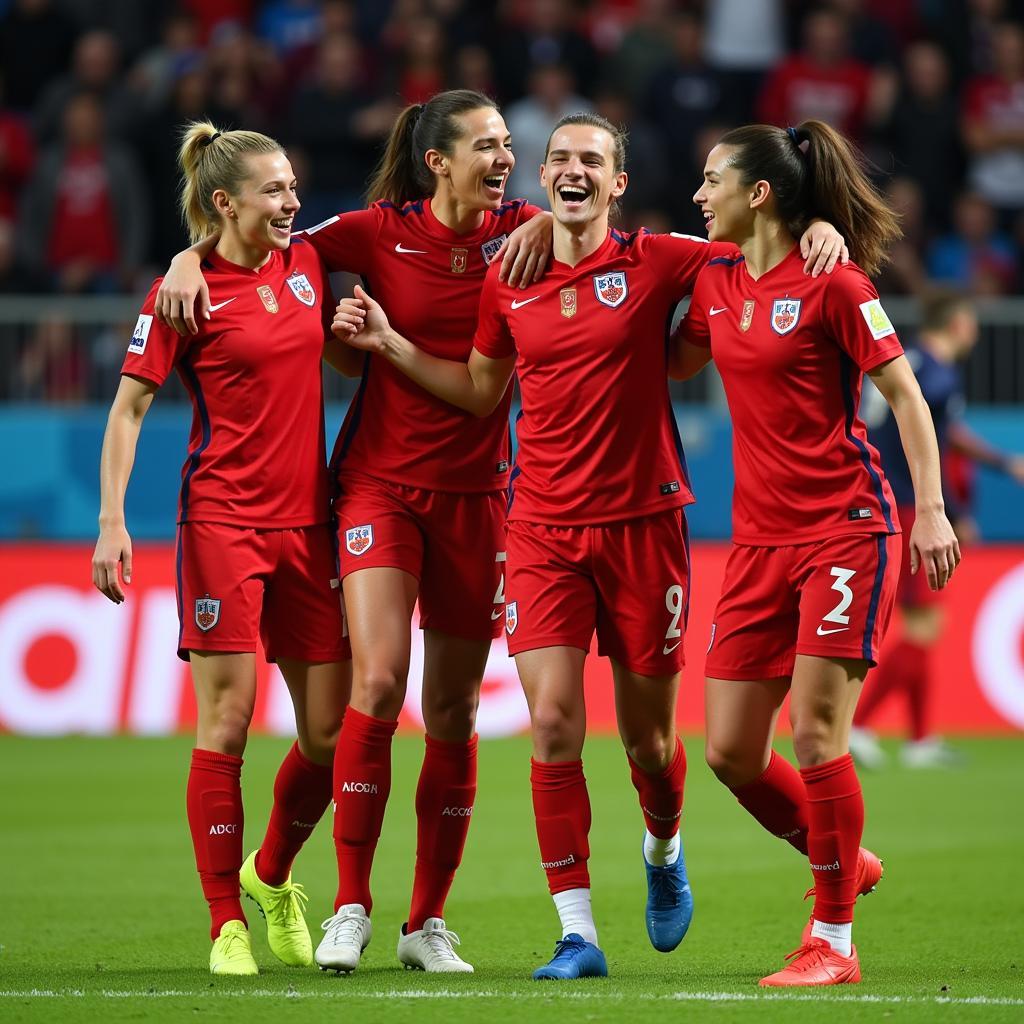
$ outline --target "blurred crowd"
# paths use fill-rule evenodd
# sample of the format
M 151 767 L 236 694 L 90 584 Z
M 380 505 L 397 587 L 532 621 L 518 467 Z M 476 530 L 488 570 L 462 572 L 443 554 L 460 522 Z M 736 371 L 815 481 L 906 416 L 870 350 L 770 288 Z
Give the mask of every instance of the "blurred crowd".
M 565 112 L 592 107 L 630 130 L 630 183 L 621 214 L 626 225 L 700 233 L 704 229 L 690 198 L 700 180 L 704 156 L 721 131 L 751 119 L 786 125 L 817 116 L 841 128 L 863 148 L 878 182 L 902 216 L 905 236 L 878 286 L 883 293 L 913 294 L 937 280 L 982 296 L 1024 291 L 1024 0 L 455 0 L 0 0 L 0 294 L 39 292 L 110 294 L 142 291 L 185 241 L 176 206 L 176 152 L 181 124 L 196 118 L 265 131 L 286 145 L 300 181 L 300 227 L 361 204 L 364 185 L 399 109 L 443 89 L 467 86 L 500 100 L 519 160 L 509 193 L 545 202 L 536 177 L 551 124 Z M 9 398 L 47 392 L 46 350 L 75 349 L 70 326 L 50 324 L 11 378 Z M 64 367 L 57 385 L 67 395 L 75 392 L 74 368 Z

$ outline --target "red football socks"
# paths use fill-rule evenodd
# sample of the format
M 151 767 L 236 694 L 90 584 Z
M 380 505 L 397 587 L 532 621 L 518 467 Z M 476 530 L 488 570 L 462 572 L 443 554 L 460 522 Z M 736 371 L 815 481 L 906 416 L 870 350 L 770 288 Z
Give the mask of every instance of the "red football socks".
M 258 877 L 268 885 L 280 886 L 287 880 L 294 860 L 302 846 L 321 818 L 331 800 L 332 790 L 332 766 L 315 764 L 304 756 L 295 742 L 279 767 L 274 786 L 274 801 L 265 837 L 256 855 L 255 865 Z
M 477 736 L 463 742 L 442 741 L 425 735 L 426 750 L 416 793 L 417 834 L 416 863 L 411 906 L 407 926 L 409 932 L 420 930 L 429 917 L 443 917 L 444 905 L 462 856 L 470 824 L 477 788 Z
M 814 880 L 815 894 L 813 917 L 817 921 L 839 924 L 852 922 L 854 905 L 857 894 L 857 874 L 858 854 L 864 826 L 864 808 L 861 788 L 851 755 L 847 754 L 833 760 L 813 767 L 800 769 L 807 793 L 809 828 L 807 839 L 808 855 Z
M 799 771 L 788 761 L 772 751 L 767 767 L 760 777 L 732 790 L 739 803 L 770 833 L 785 840 L 805 856 L 808 852 L 807 839 L 809 824 L 806 787 Z
M 930 648 L 912 642 L 904 637 L 893 646 L 885 650 L 877 667 L 872 670 L 858 705 L 854 719 L 854 726 L 866 727 L 873 714 L 892 694 L 902 691 L 907 697 L 912 739 L 924 739 L 928 734 L 928 700 L 930 688 Z
M 391 784 L 391 744 L 398 722 L 374 718 L 349 707 L 345 714 L 334 762 L 334 793 L 335 805 L 334 834 L 339 876 L 339 885 L 335 903 L 335 910 L 346 904 L 361 904 L 368 915 L 371 911 L 370 876 L 375 849 L 379 838 Z
M 591 824 L 591 808 L 581 760 L 568 762 L 542 763 L 531 758 L 531 785 L 541 860 L 552 895 L 574 888 L 591 888 L 587 863 L 589 856 L 589 831 Z
M 654 836 L 660 839 L 671 839 L 678 830 L 682 807 L 686 772 L 686 759 L 684 747 L 677 736 L 674 755 L 668 766 L 658 773 L 648 773 L 626 755 L 629 762 L 632 782 L 637 792 L 647 829 Z
M 209 905 L 211 917 L 211 938 L 216 940 L 224 923 L 233 920 L 246 921 L 239 899 L 239 872 L 243 859 L 243 813 L 240 778 L 243 759 L 234 756 L 196 748 L 192 753 L 186 796 L 187 814 L 202 890 Z

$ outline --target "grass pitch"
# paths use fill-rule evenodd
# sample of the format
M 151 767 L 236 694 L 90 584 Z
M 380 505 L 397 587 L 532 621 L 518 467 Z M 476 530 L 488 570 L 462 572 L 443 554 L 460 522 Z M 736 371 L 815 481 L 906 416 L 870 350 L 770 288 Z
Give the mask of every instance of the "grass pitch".
M 393 948 L 409 905 L 414 841 L 413 793 L 423 744 L 417 736 L 396 739 L 392 795 L 374 870 L 374 938 L 357 973 L 344 977 L 286 968 L 271 958 L 258 912 L 250 914 L 259 979 L 213 979 L 206 970 L 208 921 L 195 873 L 183 809 L 189 739 L 24 739 L 0 736 L 3 810 L 0 868 L 6 887 L 0 914 L 0 1021 L 238 1020 L 473 1021 L 637 1020 L 646 1016 L 733 1021 L 821 1021 L 824 1010 L 833 1020 L 1024 1021 L 1024 892 L 1020 879 L 1024 842 L 1021 790 L 1024 739 L 963 742 L 970 763 L 960 771 L 863 773 L 868 815 L 865 842 L 884 858 L 886 873 L 878 892 L 859 902 L 855 933 L 865 980 L 860 986 L 764 994 L 755 985 L 795 945 L 810 908 L 800 900 L 810 880 L 806 864 L 783 843 L 764 834 L 707 771 L 696 738 L 687 739 L 690 767 L 683 823 L 688 867 L 697 905 L 693 927 L 679 950 L 666 956 L 650 949 L 643 923 L 642 822 L 618 740 L 593 737 L 584 756 L 594 811 L 591 866 L 596 916 L 611 977 L 577 983 L 533 983 L 529 972 L 548 957 L 559 932 L 539 864 L 530 806 L 526 739 L 481 743 L 479 796 L 467 851 L 446 915 L 476 973 L 470 976 L 435 977 L 400 970 Z M 248 851 L 262 838 L 274 773 L 288 742 L 260 737 L 251 741 L 244 772 Z M 334 893 L 333 849 L 326 819 L 300 856 L 295 873 L 310 895 L 308 918 L 316 943 Z

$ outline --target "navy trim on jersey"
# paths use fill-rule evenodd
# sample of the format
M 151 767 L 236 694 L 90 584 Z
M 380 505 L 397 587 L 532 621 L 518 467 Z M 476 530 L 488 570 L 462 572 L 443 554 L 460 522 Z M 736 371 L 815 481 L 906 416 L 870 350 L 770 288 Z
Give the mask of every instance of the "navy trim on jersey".
M 506 508 L 506 517 L 511 510 L 515 494 L 514 489 L 514 482 L 521 473 L 521 468 L 515 459 L 509 476 L 507 488 L 508 492 Z M 523 411 L 521 407 L 515 417 L 518 432 L 518 425 L 523 416 Z M 510 426 L 509 430 L 510 448 L 510 453 L 512 450 L 512 432 Z
M 852 374 L 853 360 L 844 352 L 840 352 L 840 361 L 841 387 L 845 410 L 845 419 L 844 428 L 846 437 L 857 449 L 871 480 L 874 492 L 890 534 L 897 533 L 892 517 L 891 508 L 885 496 L 882 479 L 872 464 L 870 454 L 865 443 L 854 435 L 852 430 L 855 413 L 852 386 Z
M 381 201 L 379 205 L 383 208 L 394 210 L 404 217 L 411 213 L 422 214 L 424 211 L 423 207 L 424 199 L 408 202 L 400 207 L 390 201 Z
M 677 457 L 686 487 L 692 493 L 692 489 L 685 452 L 674 413 L 671 395 L 666 382 L 666 395 L 668 415 L 671 426 Z M 666 375 L 667 379 L 668 348 L 671 343 L 671 330 L 675 307 L 673 303 L 667 314 L 664 333 L 665 339 Z
M 184 622 L 183 615 L 183 589 L 182 572 L 183 550 L 183 532 L 182 525 L 178 524 L 177 531 L 176 570 L 176 583 L 177 608 L 179 619 L 179 627 L 177 645 L 177 651 L 180 652 L 183 635 Z
M 212 430 L 208 410 L 199 379 L 187 356 L 179 362 L 179 370 L 195 399 L 202 429 L 202 438 L 200 444 L 190 455 L 187 469 L 182 484 L 180 494 L 180 521 L 186 522 L 191 480 L 199 466 L 202 454 L 208 447 L 212 438 Z
M 708 261 L 707 266 L 711 266 L 722 265 L 730 267 L 736 266 L 738 264 L 745 261 L 745 257 L 741 254 L 740 256 L 733 258 L 722 256 L 714 258 Z
M 521 208 L 527 204 L 527 200 L 521 198 L 508 201 L 503 203 L 495 210 L 490 212 L 496 218 L 501 218 L 506 214 Z
M 689 624 L 689 617 L 690 607 L 692 574 L 691 570 L 690 539 L 687 518 L 686 520 L 685 510 L 681 508 L 680 513 L 683 532 L 684 544 L 684 548 L 686 556 L 686 568 L 687 574 L 686 579 L 684 613 L 684 635 Z
M 630 247 L 641 234 L 649 234 L 650 232 L 646 229 L 639 229 L 628 234 L 624 234 L 613 227 L 610 232 L 610 236 L 612 240 L 625 247 Z
M 862 654 L 865 660 L 872 660 L 872 641 L 883 581 L 887 564 L 887 552 L 886 548 L 887 534 L 877 534 L 876 541 L 878 552 L 878 565 L 872 589 L 869 605 L 862 648 Z
M 332 488 L 336 489 L 336 479 L 342 462 L 347 454 L 360 423 L 371 365 L 370 352 L 365 355 L 364 365 L 361 381 L 335 444 L 329 464 L 329 468 L 333 483 Z

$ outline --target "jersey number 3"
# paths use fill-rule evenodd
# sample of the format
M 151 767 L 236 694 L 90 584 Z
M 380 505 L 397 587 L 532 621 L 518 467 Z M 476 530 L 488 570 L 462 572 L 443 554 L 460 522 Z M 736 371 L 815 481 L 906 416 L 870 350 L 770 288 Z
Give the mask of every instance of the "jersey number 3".
M 822 617 L 823 621 L 833 622 L 842 625 L 849 625 L 850 617 L 846 612 L 853 600 L 854 596 L 853 592 L 847 584 L 856 573 L 856 570 L 833 566 L 830 570 L 831 575 L 836 578 L 830 587 L 841 595 L 839 603 L 830 611 Z

